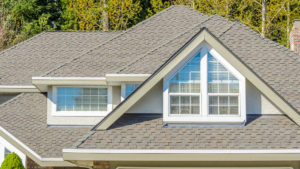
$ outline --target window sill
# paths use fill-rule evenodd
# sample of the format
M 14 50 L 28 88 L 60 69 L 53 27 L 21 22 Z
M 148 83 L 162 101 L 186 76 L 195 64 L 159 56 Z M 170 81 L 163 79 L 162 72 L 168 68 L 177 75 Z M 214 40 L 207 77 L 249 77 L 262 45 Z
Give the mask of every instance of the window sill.
M 57 111 L 52 113 L 52 116 L 63 117 L 92 117 L 105 116 L 109 113 L 108 111 L 102 112 L 102 111 L 100 112 L 96 111 L 98 112 L 90 111 L 82 111 L 78 112 L 74 111 L 63 111 L 57 112 Z
M 172 116 L 164 117 L 163 120 L 164 123 L 192 123 L 211 124 L 242 124 L 246 122 L 246 118 L 245 117 L 237 116 L 230 116 L 226 115 L 222 116 L 215 117 L 217 116 L 211 116 L 205 117 L 197 115 L 192 115 L 188 116 Z

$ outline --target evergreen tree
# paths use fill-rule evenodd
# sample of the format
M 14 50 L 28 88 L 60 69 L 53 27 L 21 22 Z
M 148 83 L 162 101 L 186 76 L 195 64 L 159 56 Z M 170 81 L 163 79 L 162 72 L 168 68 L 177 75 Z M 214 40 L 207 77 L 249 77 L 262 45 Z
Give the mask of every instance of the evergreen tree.
M 1 169 L 25 169 L 22 162 L 20 158 L 17 154 L 13 152 L 13 153 L 8 154 L 4 160 L 1 165 Z

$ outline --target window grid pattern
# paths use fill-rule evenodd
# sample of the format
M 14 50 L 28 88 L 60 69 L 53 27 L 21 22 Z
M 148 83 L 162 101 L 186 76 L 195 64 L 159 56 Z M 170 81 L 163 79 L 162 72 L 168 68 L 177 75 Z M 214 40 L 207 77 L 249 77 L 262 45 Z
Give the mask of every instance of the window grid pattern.
M 182 114 L 200 114 L 200 53 L 194 57 L 178 72 L 176 74 L 170 81 L 169 88 L 170 109 L 170 113 L 171 115 Z
M 209 115 L 238 115 L 239 113 L 239 109 L 238 105 L 239 99 L 239 82 L 237 78 L 233 76 L 231 72 L 230 72 L 210 54 L 208 52 L 208 86 L 209 108 Z
M 126 84 L 125 98 L 127 98 L 133 91 L 139 87 L 139 84 Z
M 107 111 L 108 95 L 108 93 L 107 88 L 57 88 L 57 111 Z

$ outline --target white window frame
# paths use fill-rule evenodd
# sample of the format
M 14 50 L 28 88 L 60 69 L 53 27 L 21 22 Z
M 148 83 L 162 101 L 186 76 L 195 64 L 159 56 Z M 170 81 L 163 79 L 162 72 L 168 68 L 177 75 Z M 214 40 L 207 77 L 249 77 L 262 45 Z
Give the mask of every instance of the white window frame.
M 136 84 L 140 85 L 141 83 L 142 82 L 138 82 L 134 81 L 136 82 L 131 82 L 121 83 L 121 101 L 125 100 L 126 96 L 126 85 L 129 84 Z
M 52 116 L 60 116 L 64 117 L 73 116 L 71 117 L 80 116 L 86 116 L 84 117 L 90 116 L 94 117 L 99 116 L 106 116 L 112 109 L 112 86 L 53 86 L 52 89 L 52 97 L 51 101 L 52 105 L 51 107 L 52 111 Z M 108 92 L 107 98 L 108 97 L 107 107 L 107 111 L 57 111 L 57 88 L 107 88 Z
M 244 76 L 238 71 L 229 63 L 214 49 L 207 44 L 201 44 L 198 48 L 188 55 L 185 60 L 178 65 L 164 78 L 163 91 L 163 121 L 167 123 L 182 123 L 186 122 L 205 123 L 246 123 L 246 91 L 245 86 L 246 80 Z M 200 82 L 201 87 L 200 100 L 200 114 L 170 115 L 170 101 L 169 86 L 169 82 L 181 69 L 184 66 L 199 52 L 201 52 L 200 73 L 201 77 Z M 232 93 L 227 94 L 222 93 L 218 93 L 208 94 L 207 79 L 208 79 L 207 68 L 207 62 L 208 52 L 219 62 L 231 73 L 239 80 L 239 93 L 236 94 Z M 210 95 L 224 95 L 228 96 L 233 95 L 239 95 L 239 115 L 209 115 L 208 110 L 209 112 L 208 97 Z M 192 96 L 196 93 L 191 93 Z

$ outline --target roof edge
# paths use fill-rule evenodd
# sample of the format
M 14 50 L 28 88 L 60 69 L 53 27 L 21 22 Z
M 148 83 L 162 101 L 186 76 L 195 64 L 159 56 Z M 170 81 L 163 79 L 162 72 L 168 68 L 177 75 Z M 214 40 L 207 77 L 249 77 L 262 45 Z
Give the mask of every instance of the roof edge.
M 44 158 L 42 157 L 31 149 L 18 139 L 10 133 L 7 130 L 0 126 L 0 135 L 10 143 L 18 149 L 19 149 L 25 154 L 37 163 L 38 165 L 43 166 L 77 166 L 73 164 L 64 160 L 63 158 Z
M 272 150 L 268 149 L 238 149 L 234 150 L 226 149 L 215 149 L 207 150 L 203 149 L 195 150 L 176 150 L 138 149 L 63 149 L 63 156 L 64 160 L 99 160 L 99 159 L 107 161 L 178 161 L 178 159 L 185 161 L 237 161 L 293 161 L 299 160 L 300 154 L 300 149 L 276 149 Z

